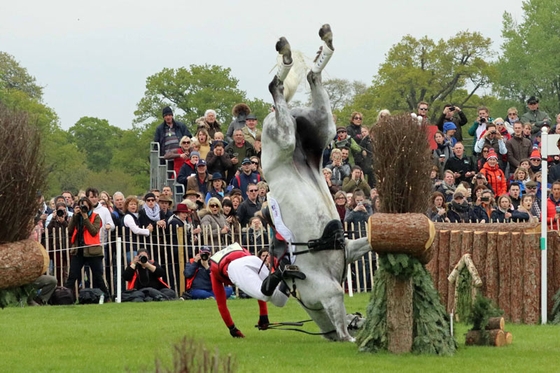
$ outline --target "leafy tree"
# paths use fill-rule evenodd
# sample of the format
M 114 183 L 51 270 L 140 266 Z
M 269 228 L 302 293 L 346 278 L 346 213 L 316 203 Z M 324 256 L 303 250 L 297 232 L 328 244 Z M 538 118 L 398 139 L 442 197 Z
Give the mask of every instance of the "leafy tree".
M 31 98 L 40 101 L 42 97 L 42 93 L 43 88 L 37 85 L 35 77 L 29 75 L 26 68 L 20 66 L 13 56 L 5 52 L 0 52 L 0 88 L 7 89 L 14 89 L 26 93 Z
M 372 86 L 364 93 L 356 96 L 350 107 L 365 112 L 371 121 L 381 109 L 388 108 L 393 113 L 414 112 L 419 101 L 427 101 L 432 107 L 430 120 L 435 121 L 445 103 L 451 102 L 463 108 L 469 106 L 471 100 L 479 89 L 489 88 L 496 74 L 495 69 L 491 61 L 494 53 L 490 50 L 491 40 L 476 32 L 472 33 L 464 31 L 447 40 L 433 41 L 426 36 L 420 39 L 407 35 L 396 45 L 391 48 L 387 55 L 386 60 L 379 68 L 378 75 L 374 77 Z
M 519 108 L 524 107 L 527 98 L 534 95 L 540 98 L 540 108 L 546 111 L 551 115 L 560 112 L 560 61 L 555 57 L 560 51 L 560 35 L 558 31 L 560 26 L 560 3 L 553 0 L 528 0 L 523 2 L 522 7 L 524 14 L 522 23 L 517 23 L 509 12 L 504 12 L 502 36 L 505 40 L 502 47 L 503 52 L 499 59 L 497 66 L 499 77 L 496 87 L 502 98 L 508 99 L 517 104 Z M 523 108 L 519 111 L 523 114 Z
M 86 154 L 86 164 L 89 169 L 95 172 L 109 171 L 114 148 L 118 146 L 122 134 L 122 130 L 116 126 L 111 126 L 107 120 L 93 117 L 81 117 L 69 130 L 70 139 L 77 145 L 78 150 Z
M 174 109 L 175 116 L 180 120 L 185 122 L 190 129 L 194 129 L 194 123 L 196 119 L 202 116 L 207 109 L 214 109 L 217 113 L 218 119 L 227 122 L 226 118 L 231 118 L 231 109 L 237 103 L 246 101 L 245 92 L 238 89 L 238 80 L 230 75 L 231 69 L 213 65 L 191 65 L 188 69 L 184 67 L 175 69 L 165 68 L 160 72 L 147 78 L 145 94 L 138 104 L 135 113 L 136 117 L 134 123 L 146 128 L 151 128 L 155 122 L 162 122 L 161 112 L 163 107 L 170 106 Z
M 135 128 L 123 131 L 118 145 L 113 148 L 113 156 L 111 162 L 111 169 L 116 170 L 120 170 L 132 178 L 130 193 L 142 194 L 150 185 L 149 172 L 149 144 L 153 139 L 153 135 L 155 131 L 155 126 L 152 131 L 148 130 L 143 131 L 139 128 Z

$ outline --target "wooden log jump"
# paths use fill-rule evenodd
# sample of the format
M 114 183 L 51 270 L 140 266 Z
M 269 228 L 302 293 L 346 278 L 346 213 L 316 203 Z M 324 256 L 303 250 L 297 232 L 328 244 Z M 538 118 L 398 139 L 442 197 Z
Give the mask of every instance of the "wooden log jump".
M 454 303 L 454 285 L 449 283 L 447 277 L 462 256 L 470 250 L 472 261 L 482 281 L 481 292 L 503 310 L 506 320 L 516 323 L 537 324 L 540 318 L 541 255 L 540 244 L 540 233 L 534 229 L 539 225 L 526 223 L 510 224 L 459 224 L 435 223 L 437 232 L 433 247 L 434 257 L 426 266 L 440 295 L 441 302 L 450 312 Z M 557 231 L 549 231 L 548 236 L 548 280 L 547 284 L 548 300 L 548 313 L 553 308 L 552 298 L 560 289 L 560 237 Z

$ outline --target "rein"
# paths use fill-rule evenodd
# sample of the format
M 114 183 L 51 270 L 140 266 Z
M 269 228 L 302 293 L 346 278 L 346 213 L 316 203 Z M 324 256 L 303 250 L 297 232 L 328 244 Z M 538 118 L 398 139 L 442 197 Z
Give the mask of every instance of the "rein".
M 303 333 L 310 335 L 324 335 L 336 332 L 336 329 L 329 332 L 310 332 L 296 327 L 303 327 L 304 323 L 313 322 L 312 318 L 307 320 L 292 322 L 283 322 L 269 323 L 266 327 L 262 327 L 258 325 L 254 326 L 260 330 L 276 330 L 291 331 L 295 331 Z

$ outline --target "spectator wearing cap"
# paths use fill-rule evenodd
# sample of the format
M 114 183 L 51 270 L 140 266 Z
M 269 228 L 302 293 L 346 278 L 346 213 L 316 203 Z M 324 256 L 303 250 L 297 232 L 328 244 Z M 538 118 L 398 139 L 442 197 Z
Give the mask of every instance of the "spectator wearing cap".
M 443 132 L 446 140 L 453 146 L 457 143 L 457 139 L 454 136 L 457 130 L 457 126 L 453 122 L 449 121 L 443 124 Z
M 539 99 L 534 96 L 530 96 L 527 102 L 528 111 L 521 116 L 521 123 L 532 123 L 532 128 L 531 132 L 533 135 L 540 131 L 546 120 L 550 124 L 550 117 L 545 111 L 539 110 Z
M 354 154 L 361 154 L 362 149 L 354 139 L 348 136 L 347 129 L 343 126 L 339 126 L 337 129 L 337 133 L 336 137 L 331 145 L 333 149 L 349 149 L 348 160 L 349 165 L 355 165 Z
M 156 129 L 154 138 L 154 142 L 159 143 L 160 158 L 164 156 L 169 151 L 180 148 L 180 141 L 184 136 L 193 137 L 184 123 L 175 120 L 173 116 L 173 112 L 169 106 L 167 106 L 162 109 L 163 121 Z M 162 159 L 162 163 L 166 161 Z
M 140 225 L 146 227 L 151 224 L 155 227 L 165 230 L 166 226 L 166 221 L 161 218 L 161 211 L 155 194 L 151 192 L 145 194 L 144 199 L 144 204 L 139 212 L 139 219 Z
M 447 211 L 446 216 L 449 222 L 456 223 L 473 223 L 477 221 L 477 217 L 475 213 L 473 208 L 469 205 L 466 194 L 463 187 L 460 189 L 455 191 L 452 198 L 451 202 L 449 202 Z
M 219 173 L 223 176 L 226 183 L 232 178 L 226 178 L 228 172 L 233 166 L 231 159 L 225 151 L 225 144 L 221 141 L 213 141 L 213 150 L 209 152 L 206 159 L 207 165 L 207 170 L 209 174 Z
M 530 157 L 532 149 L 532 144 L 530 139 L 523 137 L 523 127 L 522 123 L 518 121 L 513 123 L 513 135 L 510 140 L 506 141 L 507 156 L 508 162 L 510 166 L 510 173 L 515 172 L 518 167 L 521 160 Z
M 196 254 L 185 267 L 184 273 L 187 285 L 186 290 L 190 295 L 190 299 L 196 300 L 201 299 L 214 299 L 215 295 L 212 289 L 210 274 L 210 264 L 209 259 L 212 253 L 209 247 L 204 246 L 197 250 Z M 225 286 L 226 297 L 229 298 L 233 294 L 233 290 L 231 286 Z
M 444 123 L 449 122 L 453 122 L 456 126 L 457 129 L 453 137 L 459 142 L 463 140 L 461 127 L 468 123 L 468 120 L 461 108 L 455 105 L 451 104 L 446 104 L 441 115 L 439 117 L 436 123 L 438 130 L 443 132 L 443 127 Z
M 169 196 L 165 194 L 162 194 L 158 200 L 158 204 L 160 208 L 160 219 L 165 221 L 167 223 L 169 219 L 170 219 L 172 215 L 172 211 L 173 199 Z
M 542 159 L 540 151 L 538 149 L 534 148 L 531 153 L 529 160 L 531 172 L 534 174 L 542 171 Z
M 193 244 L 194 237 L 200 232 L 200 226 L 198 221 L 193 221 L 189 218 L 193 212 L 196 216 L 196 204 L 189 200 L 184 200 L 175 207 L 172 217 L 168 220 L 169 238 L 170 245 L 165 246 L 167 261 L 167 263 L 162 263 L 162 265 L 169 270 L 169 280 L 172 285 L 175 284 L 175 273 L 178 279 L 180 269 L 178 263 L 179 263 L 178 258 L 179 247 L 182 247 Z M 175 262 L 175 266 L 171 264 Z
M 507 185 L 506 178 L 504 172 L 500 168 L 498 162 L 498 156 L 495 152 L 493 148 L 490 148 L 488 155 L 487 160 L 480 172 L 484 175 L 494 191 L 496 196 L 501 196 L 507 192 Z
M 252 114 L 247 115 L 245 125 L 242 129 L 244 136 L 244 140 L 254 146 L 258 136 L 260 138 L 262 134 L 261 130 L 257 128 L 258 120 L 256 116 Z
M 196 165 L 196 173 L 188 177 L 186 185 L 186 190 L 193 190 L 202 193 L 203 196 L 205 196 L 207 192 L 207 185 L 210 180 L 210 176 L 207 171 L 207 165 L 205 159 L 200 159 Z
M 233 140 L 226 146 L 225 150 L 226 154 L 230 157 L 232 164 L 232 168 L 228 172 L 233 176 L 236 172 L 238 167 L 240 167 L 242 160 L 249 157 L 256 155 L 256 152 L 252 144 L 246 141 L 245 140 L 244 135 L 242 129 L 238 129 L 233 132 Z
M 208 205 L 208 201 L 212 198 L 217 198 L 221 202 L 225 194 L 225 190 L 226 184 L 224 178 L 220 172 L 216 172 L 211 175 L 211 179 L 208 186 L 208 192 L 206 193 L 205 200 L 206 205 Z
M 505 140 L 501 133 L 499 132 L 495 123 L 487 123 L 486 130 L 482 132 L 481 137 L 476 141 L 474 149 L 475 153 L 481 153 L 484 146 L 489 146 L 498 155 L 499 159 L 499 165 L 502 170 L 505 170 L 507 159 L 507 149 Z M 501 122 L 503 125 L 503 120 Z
M 532 180 L 525 183 L 526 195 L 534 197 L 533 198 L 533 203 L 530 210 L 531 211 L 531 215 L 535 216 L 540 217 L 541 213 L 541 208 L 540 210 L 541 202 L 540 193 L 537 193 L 539 184 L 535 181 Z
M 186 161 L 182 166 L 177 177 L 177 182 L 186 186 L 187 180 L 188 177 L 196 173 L 196 166 L 200 158 L 200 153 L 197 151 L 191 151 L 189 156 L 189 160 Z
M 242 162 L 241 168 L 241 172 L 232 179 L 231 184 L 233 188 L 237 188 L 241 190 L 243 199 L 247 199 L 247 195 L 246 191 L 249 184 L 257 184 L 262 179 L 258 173 L 252 171 L 252 164 L 250 158 L 245 158 Z

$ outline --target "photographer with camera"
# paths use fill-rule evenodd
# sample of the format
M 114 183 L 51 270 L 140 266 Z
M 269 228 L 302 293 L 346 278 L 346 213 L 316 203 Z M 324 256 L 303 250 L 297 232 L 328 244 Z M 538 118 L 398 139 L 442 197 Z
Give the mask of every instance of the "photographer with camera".
M 484 106 L 480 106 L 477 110 L 478 116 L 476 120 L 473 124 L 468 130 L 468 134 L 472 136 L 477 140 L 482 136 L 482 134 L 486 129 L 486 125 L 493 122 L 493 119 L 489 115 L 489 109 Z
M 196 250 L 196 254 L 185 267 L 184 273 L 186 280 L 186 290 L 190 295 L 191 299 L 195 300 L 200 299 L 214 299 L 215 295 L 212 289 L 212 285 L 210 275 L 210 264 L 209 259 L 212 254 L 210 248 L 206 246 L 204 246 Z M 233 293 L 232 287 L 228 286 L 224 288 L 228 299 Z
M 474 147 L 474 151 L 480 154 L 485 146 L 487 146 L 492 149 L 493 149 L 498 158 L 500 169 L 505 170 L 507 159 L 507 151 L 506 140 L 500 132 L 497 127 L 496 123 L 488 123 L 484 132 L 482 132 L 481 136 L 476 142 Z M 503 120 L 501 118 L 497 118 L 498 122 L 503 124 Z
M 462 127 L 469 121 L 465 115 L 462 111 L 461 108 L 452 104 L 446 104 L 443 110 L 436 123 L 438 127 L 439 131 L 443 132 L 443 127 L 444 123 L 448 122 L 452 122 L 456 125 L 457 129 L 453 137 L 459 142 L 463 140 L 461 127 Z
M 74 207 L 74 214 L 70 220 L 68 227 L 68 232 L 71 238 L 70 242 L 74 248 L 71 253 L 69 276 L 64 286 L 73 290 L 77 280 L 80 279 L 83 266 L 87 263 L 92 271 L 93 277 L 93 286 L 101 290 L 105 293 L 106 298 L 110 295 L 103 277 L 103 249 L 101 245 L 100 233 L 102 226 L 102 221 L 100 216 L 93 211 L 93 206 L 91 202 L 88 198 L 82 197 Z
M 159 264 L 149 258 L 149 254 L 145 248 L 140 248 L 137 254 L 129 264 L 125 270 L 123 277 L 124 281 L 128 281 L 127 290 L 143 290 L 148 289 L 144 292 L 153 299 L 160 300 L 176 299 L 176 294 L 163 279 L 165 272 Z

